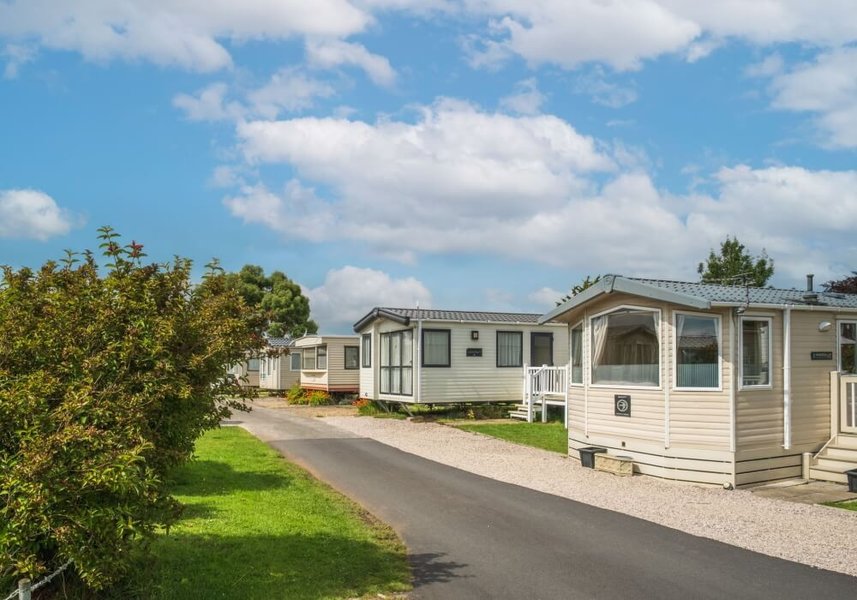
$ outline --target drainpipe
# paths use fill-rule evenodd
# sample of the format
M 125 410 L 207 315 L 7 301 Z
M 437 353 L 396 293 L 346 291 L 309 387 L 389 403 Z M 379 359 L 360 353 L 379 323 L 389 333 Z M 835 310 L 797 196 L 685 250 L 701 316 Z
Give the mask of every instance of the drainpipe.
M 784 340 L 783 357 L 783 391 L 784 425 L 784 449 L 790 449 L 791 445 L 791 420 L 792 415 L 791 390 L 791 308 L 787 307 L 784 311 L 784 330 L 783 334 Z
M 730 309 L 728 314 L 729 332 L 729 354 L 731 362 L 730 367 L 729 403 L 730 421 L 730 450 L 732 453 L 736 452 L 736 391 L 738 384 L 738 377 L 741 375 L 740 370 L 737 366 L 742 358 L 736 355 L 736 331 L 735 322 L 737 318 Z M 733 461 L 733 470 L 734 468 L 734 459 Z
M 661 363 L 663 369 L 663 373 L 661 377 L 661 382 L 664 392 L 664 449 L 670 448 L 670 388 L 671 382 L 669 381 L 670 365 L 666 364 L 670 352 L 667 346 L 673 337 L 666 335 L 667 326 L 668 328 L 666 314 L 661 319 L 661 350 L 662 354 Z
M 422 337 L 422 319 L 417 319 L 417 339 L 414 341 L 416 349 L 416 358 L 414 368 L 416 375 L 414 385 L 415 403 L 419 404 L 421 400 L 421 382 L 422 378 L 421 363 Z

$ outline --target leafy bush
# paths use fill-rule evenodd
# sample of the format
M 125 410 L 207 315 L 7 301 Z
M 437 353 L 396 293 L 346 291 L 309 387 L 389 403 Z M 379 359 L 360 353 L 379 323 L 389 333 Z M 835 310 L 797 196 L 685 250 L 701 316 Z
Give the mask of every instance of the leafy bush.
M 376 415 L 382 412 L 382 409 L 374 402 L 366 398 L 362 398 L 353 402 L 352 405 L 356 407 L 359 415 L 364 416 L 371 416 Z
M 227 368 L 261 346 L 260 323 L 253 321 L 238 293 L 229 290 L 216 263 L 211 265 L 201 284 L 191 285 L 191 261 L 177 258 L 171 263 L 142 265 L 142 245 L 120 246 L 111 228 L 101 228 L 102 249 L 110 262 L 103 276 L 91 252 L 69 253 L 62 262 L 49 261 L 38 270 L 3 268 L 0 286 L 0 561 L 0 582 L 4 587 L 20 575 L 34 578 L 71 558 L 80 577 L 93 589 L 103 588 L 124 573 L 133 547 L 160 527 L 167 527 L 177 518 L 179 506 L 163 485 L 168 472 L 190 458 L 196 439 L 204 430 L 214 428 L 234 408 L 242 408 L 243 390 L 225 375 Z
M 305 390 L 295 383 L 286 393 L 286 399 L 288 403 L 293 404 L 305 404 Z
M 327 392 L 320 390 L 313 390 L 306 394 L 306 403 L 310 406 L 314 406 L 329 405 L 333 403 L 332 397 Z

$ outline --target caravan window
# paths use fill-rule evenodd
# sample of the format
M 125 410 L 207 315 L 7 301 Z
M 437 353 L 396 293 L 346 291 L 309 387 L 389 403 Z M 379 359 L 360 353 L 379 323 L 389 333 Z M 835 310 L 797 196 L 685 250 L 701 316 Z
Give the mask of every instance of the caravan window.
M 497 331 L 497 358 L 496 363 L 497 367 L 521 367 L 523 363 L 523 336 L 522 332 Z
M 675 388 L 712 389 L 720 389 L 720 318 L 715 316 L 697 315 L 676 313 L 675 318 Z
M 771 318 L 742 318 L 741 327 L 742 387 L 771 387 Z
M 412 367 L 413 363 L 413 330 L 407 330 L 380 334 L 380 392 L 384 394 L 407 395 L 412 395 L 413 381 Z
M 623 308 L 591 319 L 592 370 L 591 379 L 593 384 L 633 386 L 658 386 L 660 372 L 659 311 L 633 308 Z
M 571 384 L 583 384 L 583 363 L 582 352 L 583 348 L 582 344 L 583 340 L 583 322 L 572 328 L 570 334 L 570 346 Z

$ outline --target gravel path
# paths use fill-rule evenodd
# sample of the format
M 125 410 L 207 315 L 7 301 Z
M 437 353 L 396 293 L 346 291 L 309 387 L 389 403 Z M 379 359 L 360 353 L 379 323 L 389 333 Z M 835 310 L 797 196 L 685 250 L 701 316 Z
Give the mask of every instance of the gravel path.
M 577 462 L 560 455 L 433 423 L 420 423 L 397 420 L 331 416 L 323 419 L 327 423 L 422 457 L 484 476 L 630 515 L 699 536 L 709 538 L 769 555 L 821 568 L 857 576 L 857 513 L 818 505 L 806 505 L 759 497 L 746 490 L 725 491 L 721 489 L 670 482 L 643 476 L 622 478 L 580 467 Z

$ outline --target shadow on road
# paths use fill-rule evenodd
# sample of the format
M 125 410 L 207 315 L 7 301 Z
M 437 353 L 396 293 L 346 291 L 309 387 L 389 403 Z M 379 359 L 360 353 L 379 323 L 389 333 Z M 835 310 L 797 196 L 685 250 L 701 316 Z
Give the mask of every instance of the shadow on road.
M 437 583 L 449 582 L 453 579 L 464 577 L 472 577 L 469 575 L 463 575 L 455 572 L 468 566 L 468 564 L 448 561 L 444 562 L 439 559 L 447 555 L 444 553 L 425 553 L 421 554 L 413 554 L 408 557 L 412 567 L 414 589 L 422 586 Z

